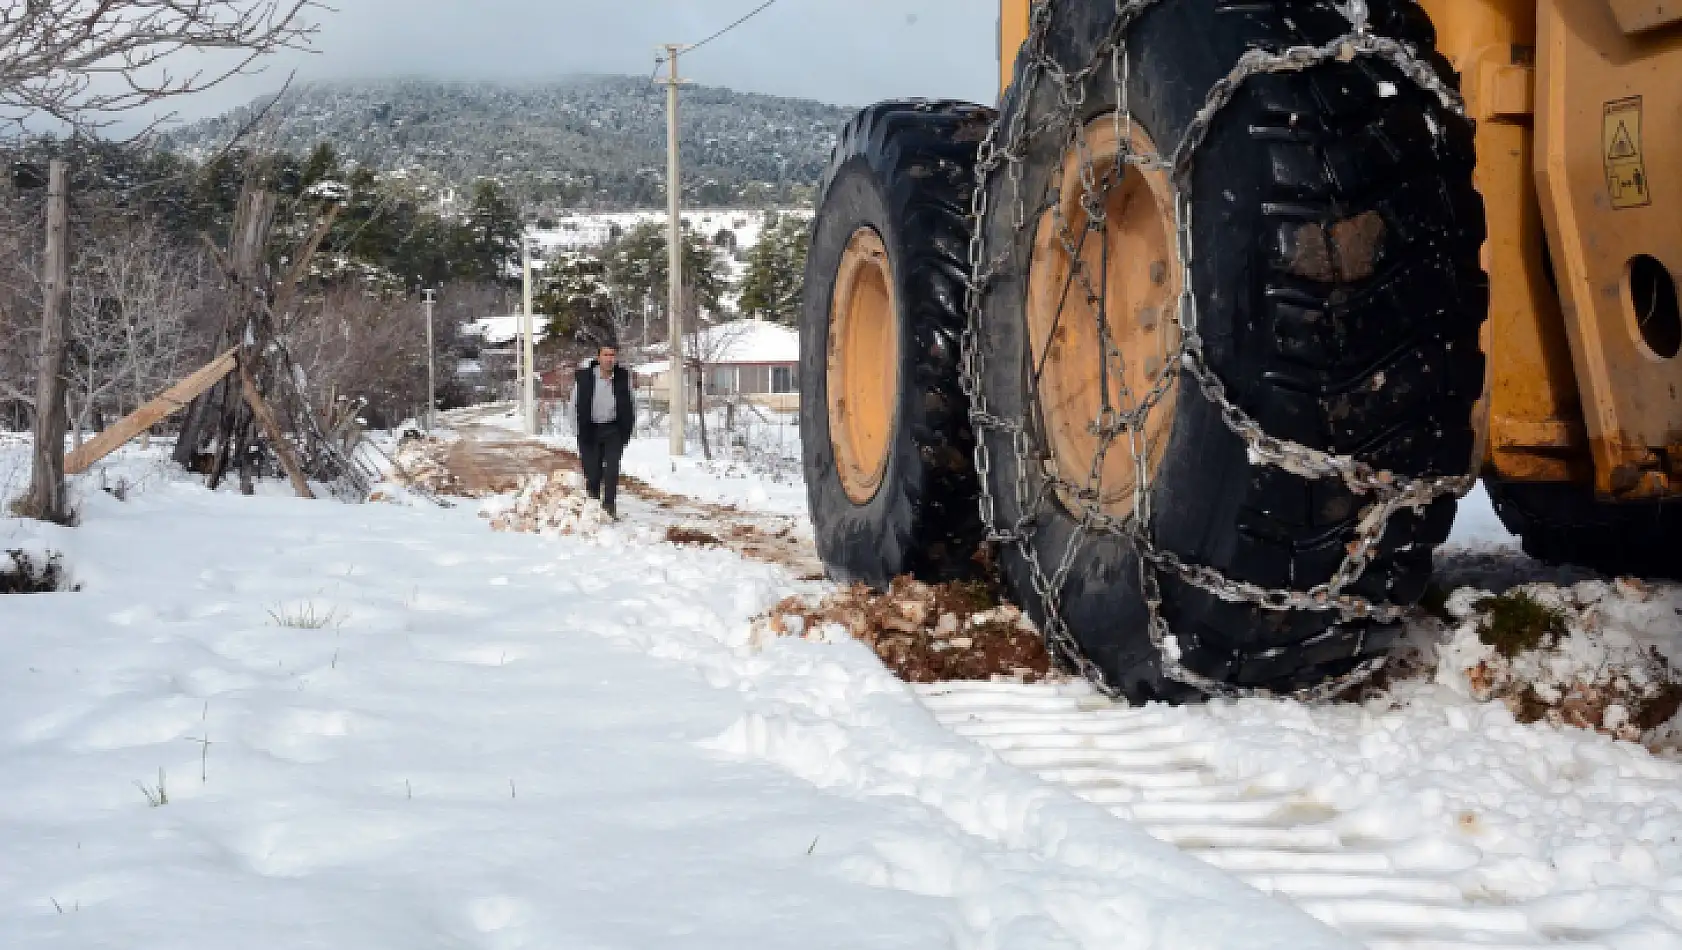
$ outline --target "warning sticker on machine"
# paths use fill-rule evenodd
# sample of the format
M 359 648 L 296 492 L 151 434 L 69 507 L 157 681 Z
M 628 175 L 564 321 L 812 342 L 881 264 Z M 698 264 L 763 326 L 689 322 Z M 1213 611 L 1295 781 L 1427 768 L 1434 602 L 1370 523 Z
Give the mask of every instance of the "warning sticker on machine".
M 1603 151 L 1609 191 L 1612 208 L 1621 210 L 1651 205 L 1650 183 L 1645 169 L 1641 136 L 1642 102 L 1641 96 L 1607 102 L 1604 106 L 1603 129 Z

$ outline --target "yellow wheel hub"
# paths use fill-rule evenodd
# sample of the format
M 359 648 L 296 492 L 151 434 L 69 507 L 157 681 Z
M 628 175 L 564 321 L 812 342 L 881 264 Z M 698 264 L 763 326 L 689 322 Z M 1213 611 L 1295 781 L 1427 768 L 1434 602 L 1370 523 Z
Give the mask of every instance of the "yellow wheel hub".
M 899 385 L 899 336 L 895 294 L 890 263 L 884 243 L 876 231 L 865 226 L 854 233 L 843 254 L 835 283 L 827 352 L 827 387 L 830 438 L 839 475 L 845 493 L 855 504 L 864 504 L 874 498 L 886 473 Z
M 1107 403 L 1112 418 L 1135 408 L 1152 389 L 1180 346 L 1175 310 L 1183 283 L 1175 236 L 1173 191 L 1166 170 L 1123 164 L 1118 182 L 1115 161 L 1122 131 L 1111 116 L 1102 116 L 1086 126 L 1086 151 L 1071 149 L 1064 160 L 1058 206 L 1042 214 L 1037 226 L 1027 293 L 1026 318 L 1032 361 L 1030 369 L 1057 476 L 1078 487 L 1059 491 L 1064 506 L 1077 513 L 1081 502 L 1097 504 L 1105 514 L 1123 518 L 1135 510 L 1135 487 L 1159 467 L 1175 410 L 1172 385 L 1142 423 L 1115 434 L 1099 459 L 1105 439 L 1097 429 Z M 1103 194 L 1103 230 L 1088 231 L 1091 217 L 1083 204 L 1081 165 L 1088 162 Z M 1131 127 L 1131 152 L 1136 155 L 1160 154 L 1136 122 Z M 1108 333 L 1100 334 L 1100 311 Z

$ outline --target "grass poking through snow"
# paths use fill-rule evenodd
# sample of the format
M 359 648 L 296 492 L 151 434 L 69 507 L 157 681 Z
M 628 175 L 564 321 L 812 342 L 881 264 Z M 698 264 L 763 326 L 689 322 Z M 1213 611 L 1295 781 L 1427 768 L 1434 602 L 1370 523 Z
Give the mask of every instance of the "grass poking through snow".
M 1529 651 L 1552 648 L 1569 633 L 1567 618 L 1563 611 L 1540 602 L 1524 591 L 1519 590 L 1481 600 L 1474 606 L 1483 616 L 1478 629 L 1479 640 L 1495 648 L 1501 656 L 1512 658 Z
M 342 626 L 346 618 L 340 615 L 336 606 L 322 612 L 313 601 L 307 601 L 297 605 L 280 604 L 267 612 L 276 626 L 300 629 L 322 629 L 330 627 L 336 629 Z
M 156 787 L 150 787 L 139 781 L 134 782 L 145 797 L 149 806 L 155 808 L 169 804 L 170 799 L 167 792 L 165 771 L 160 767 L 158 774 L 158 779 Z

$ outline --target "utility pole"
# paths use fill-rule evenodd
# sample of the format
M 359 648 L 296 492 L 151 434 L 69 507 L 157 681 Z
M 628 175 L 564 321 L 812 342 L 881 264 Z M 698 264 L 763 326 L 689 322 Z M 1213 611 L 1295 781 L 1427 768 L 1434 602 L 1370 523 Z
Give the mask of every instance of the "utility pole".
M 530 245 L 526 235 L 522 231 L 523 295 L 522 329 L 523 333 L 523 360 L 525 371 L 522 395 L 524 410 L 525 434 L 535 436 L 537 432 L 537 411 L 535 395 L 535 370 L 533 337 L 534 325 L 532 310 L 531 266 Z
M 665 48 L 669 71 L 667 80 L 668 160 L 667 182 L 668 198 L 668 249 L 670 386 L 669 390 L 670 456 L 685 455 L 685 394 L 683 366 L 682 297 L 682 256 L 680 206 L 681 182 L 679 142 L 679 89 L 683 82 L 679 77 L 678 58 L 684 47 L 680 44 L 667 44 Z
M 71 517 L 65 483 L 64 435 L 68 424 L 64 372 L 68 349 L 68 285 L 69 281 L 68 216 L 68 164 L 61 159 L 50 162 L 46 236 L 42 272 L 44 306 L 36 401 L 35 438 L 31 485 L 25 513 L 43 520 L 65 523 Z
M 425 418 L 426 430 L 430 435 L 434 428 L 437 401 L 435 387 L 435 355 L 433 310 L 436 291 L 427 288 L 423 292 L 426 316 L 427 372 L 427 409 Z

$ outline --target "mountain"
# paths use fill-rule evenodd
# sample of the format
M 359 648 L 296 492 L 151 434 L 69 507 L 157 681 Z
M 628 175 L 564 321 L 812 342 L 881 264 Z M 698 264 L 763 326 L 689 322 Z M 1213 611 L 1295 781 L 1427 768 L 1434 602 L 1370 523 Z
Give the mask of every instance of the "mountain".
M 326 141 L 345 159 L 386 172 L 399 171 L 459 189 L 481 176 L 499 179 L 530 206 L 554 211 L 566 208 L 621 209 L 664 207 L 666 125 L 664 89 L 644 77 L 583 76 L 542 83 L 457 82 L 406 80 L 316 82 L 288 92 L 263 118 L 250 137 L 299 155 Z M 710 206 L 768 206 L 806 200 L 817 182 L 838 132 L 853 110 L 807 100 L 787 99 L 702 86 L 684 87 L 680 116 L 686 203 Z M 192 156 L 213 155 L 270 103 L 266 97 L 225 114 L 169 130 L 160 137 L 160 148 Z

